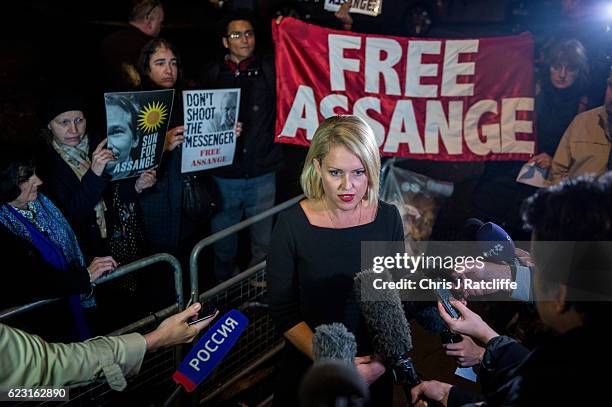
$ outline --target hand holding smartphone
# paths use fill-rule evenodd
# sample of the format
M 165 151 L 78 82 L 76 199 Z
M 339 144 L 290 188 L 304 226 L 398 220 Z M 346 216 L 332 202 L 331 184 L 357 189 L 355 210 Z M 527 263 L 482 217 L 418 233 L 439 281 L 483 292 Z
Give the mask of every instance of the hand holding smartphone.
M 448 289 L 441 288 L 434 290 L 437 296 L 441 302 L 447 313 L 454 319 L 460 319 L 460 313 L 451 305 L 450 301 L 451 295 Z

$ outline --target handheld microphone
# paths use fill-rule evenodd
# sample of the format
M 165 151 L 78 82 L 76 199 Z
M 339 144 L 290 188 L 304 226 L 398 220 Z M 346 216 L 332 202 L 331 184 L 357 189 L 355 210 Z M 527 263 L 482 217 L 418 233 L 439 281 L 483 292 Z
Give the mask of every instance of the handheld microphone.
M 325 359 L 314 364 L 305 375 L 299 390 L 300 407 L 321 407 L 326 406 L 361 407 L 369 405 L 368 403 L 370 395 L 368 387 L 355 368 L 350 366 L 342 360 L 336 359 Z
M 164 404 L 166 406 L 170 404 L 178 394 L 181 386 L 188 392 L 192 392 L 221 362 L 238 340 L 243 331 L 247 328 L 249 321 L 243 314 L 236 310 L 231 310 L 220 318 L 214 325 L 207 330 L 185 358 L 173 376 L 174 381 L 178 384 L 177 388 L 170 397 Z
M 357 347 L 354 335 L 346 329 L 344 325 L 340 323 L 333 323 L 320 325 L 315 329 L 315 333 L 313 339 L 313 351 L 315 364 L 321 361 L 330 359 L 341 360 L 348 363 L 353 366 L 357 351 Z
M 513 263 L 515 258 L 515 245 L 512 239 L 506 231 L 500 226 L 492 222 L 483 223 L 480 219 L 474 218 L 469 218 L 464 222 L 461 233 L 463 240 L 476 242 L 478 255 L 484 255 L 489 260 L 493 262 L 503 262 Z
M 512 239 L 506 231 L 498 225 L 491 222 L 484 223 L 476 232 L 475 238 L 478 242 L 481 251 L 486 258 L 494 262 L 506 262 L 512 264 L 514 264 L 516 256 L 515 253 L 515 245 Z
M 391 370 L 395 383 L 402 385 L 407 396 L 410 400 L 410 389 L 421 382 L 417 375 L 411 359 L 408 354 L 412 349 L 412 341 L 410 327 L 403 310 L 398 292 L 394 290 L 374 290 L 373 285 L 374 279 L 383 279 L 387 281 L 392 281 L 389 272 L 377 273 L 367 270 L 357 273 L 354 279 L 355 285 L 354 287 L 361 311 L 366 323 L 375 352 L 383 356 L 387 365 Z M 365 298 L 369 294 L 371 298 Z
M 362 406 L 369 398 L 369 390 L 367 385 L 355 368 L 354 361 L 357 351 L 357 347 L 354 335 L 341 323 L 322 324 L 316 328 L 313 340 L 313 346 L 314 364 L 305 375 L 299 390 L 300 406 L 305 407 L 336 406 Z

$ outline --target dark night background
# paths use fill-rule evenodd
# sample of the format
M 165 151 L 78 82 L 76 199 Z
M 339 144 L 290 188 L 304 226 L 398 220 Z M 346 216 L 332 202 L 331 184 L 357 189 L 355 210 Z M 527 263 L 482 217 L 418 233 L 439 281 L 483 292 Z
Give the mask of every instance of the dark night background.
M 94 105 L 102 100 L 99 90 L 100 66 L 98 56 L 99 44 L 107 34 L 127 23 L 129 0 L 84 1 L 70 0 L 54 1 L 32 0 L 4 2 L 0 17 L 1 70 L 0 75 L 0 143 L 28 143 L 37 137 L 39 127 L 36 114 L 48 88 L 75 87 L 88 94 L 88 101 Z M 375 18 L 354 14 L 353 31 L 391 35 L 412 36 L 421 35 L 441 37 L 504 35 L 530 29 L 535 32 L 555 22 L 560 12 L 559 0 L 534 0 L 530 1 L 500 0 L 383 0 L 383 14 Z M 182 56 L 184 77 L 188 79 L 198 79 L 201 65 L 222 55 L 223 50 L 216 32 L 217 22 L 223 17 L 224 11 L 205 0 L 163 1 L 166 12 L 165 25 L 160 35 L 176 44 Z M 296 0 L 234 0 L 234 4 L 226 2 L 225 8 L 251 6 L 257 19 L 257 51 L 271 52 L 270 21 L 279 10 L 299 9 L 303 17 L 305 7 L 303 2 Z M 313 18 L 332 26 L 335 22 L 332 13 L 314 11 Z M 322 3 L 313 1 L 315 6 L 322 10 Z

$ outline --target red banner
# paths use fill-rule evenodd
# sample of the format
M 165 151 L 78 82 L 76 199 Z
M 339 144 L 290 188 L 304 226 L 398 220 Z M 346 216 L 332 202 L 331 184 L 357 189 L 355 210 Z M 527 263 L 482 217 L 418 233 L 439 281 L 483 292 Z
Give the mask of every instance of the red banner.
M 276 54 L 277 86 L 277 110 L 276 133 L 279 142 L 308 146 L 318 125 L 324 118 L 339 114 L 355 114 L 364 119 L 374 130 L 382 154 L 434 160 L 465 161 L 528 159 L 535 151 L 533 61 L 533 39 L 528 33 L 515 36 L 472 39 L 440 39 L 391 37 L 359 34 L 322 28 L 285 17 L 280 25 L 272 23 Z

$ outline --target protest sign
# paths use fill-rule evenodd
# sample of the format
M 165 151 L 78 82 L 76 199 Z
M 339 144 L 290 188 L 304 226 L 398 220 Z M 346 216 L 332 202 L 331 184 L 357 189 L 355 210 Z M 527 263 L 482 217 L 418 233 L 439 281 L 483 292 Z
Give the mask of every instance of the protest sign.
M 349 10 L 350 13 L 355 13 L 367 15 L 372 16 L 378 16 L 382 11 L 383 0 L 347 0 L 352 2 L 351 7 Z M 341 5 L 346 1 L 344 0 L 325 0 L 324 9 L 331 12 L 335 12 L 339 10 Z
M 185 136 L 182 152 L 182 173 L 199 171 L 224 166 L 232 164 L 236 145 L 236 137 L 235 130 L 239 112 L 240 96 L 240 89 L 218 89 L 214 90 L 201 90 L 183 91 L 183 97 Z
M 105 172 L 111 176 L 112 180 L 117 180 L 136 176 L 148 170 L 158 168 L 162 156 L 165 138 L 172 109 L 174 90 L 165 90 L 138 92 L 104 93 L 106 111 L 107 131 L 107 148 L 112 151 L 116 159 L 107 164 Z
M 408 38 L 367 35 L 328 29 L 304 23 L 292 18 L 285 18 L 280 24 L 272 23 L 276 51 L 277 87 L 277 106 L 276 135 L 279 142 L 308 146 L 320 122 L 327 117 L 340 114 L 354 114 L 365 120 L 373 130 L 382 155 L 450 161 L 527 160 L 535 151 L 533 61 L 533 39 L 530 34 L 474 39 L 452 39 Z

